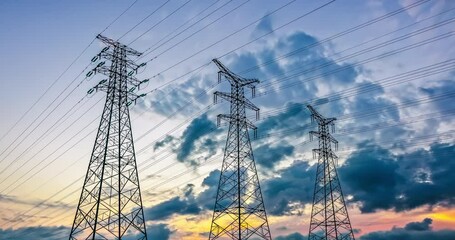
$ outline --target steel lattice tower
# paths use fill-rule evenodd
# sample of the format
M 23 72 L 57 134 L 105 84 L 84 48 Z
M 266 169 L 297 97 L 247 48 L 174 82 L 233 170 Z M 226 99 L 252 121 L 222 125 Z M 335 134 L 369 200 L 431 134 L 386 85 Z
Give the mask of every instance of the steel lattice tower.
M 215 101 L 220 97 L 230 102 L 230 114 L 218 114 L 218 125 L 222 119 L 229 122 L 229 127 L 222 166 L 210 232 L 209 239 L 235 239 L 239 240 L 254 239 L 261 239 L 272 240 L 271 236 L 264 204 L 252 150 L 248 129 L 253 128 L 256 134 L 256 128 L 246 117 L 246 108 L 256 111 L 258 117 L 259 109 L 244 96 L 244 88 L 247 87 L 251 88 L 254 96 L 255 85 L 260 82 L 256 79 L 245 79 L 233 73 L 215 58 L 213 61 L 219 69 L 218 76 L 218 82 L 224 77 L 231 85 L 231 93 L 215 92 Z
M 334 130 L 334 122 L 337 118 L 325 118 L 310 105 L 307 105 L 312 114 L 312 121 L 316 120 L 318 124 L 318 131 L 310 131 L 310 140 L 314 136 L 318 136 L 319 145 L 319 149 L 313 149 L 313 154 L 318 160 L 315 187 L 314 192 L 309 235 L 309 240 L 355 240 L 344 199 L 334 160 L 338 158 L 331 148 L 332 142 L 337 149 L 338 143 L 330 133 L 329 126 Z
M 137 65 L 127 58 L 130 56 L 140 56 L 140 53 L 111 39 L 99 35 L 96 37 L 108 46 L 91 60 L 95 63 L 102 59 L 110 61 L 110 66 L 106 66 L 104 61 L 98 63 L 94 69 L 87 73 L 88 77 L 99 72 L 108 76 L 109 80 L 102 80 L 93 88 L 89 90 L 87 94 L 91 94 L 96 90 L 101 90 L 107 92 L 106 100 L 89 165 L 69 238 L 70 240 L 77 239 L 122 239 L 127 234 L 137 236 L 137 239 L 147 239 L 145 222 L 133 141 L 129 111 L 128 105 L 146 94 L 138 95 L 134 93 L 135 89 L 149 80 L 138 81 L 133 75 L 138 69 L 146 64 Z

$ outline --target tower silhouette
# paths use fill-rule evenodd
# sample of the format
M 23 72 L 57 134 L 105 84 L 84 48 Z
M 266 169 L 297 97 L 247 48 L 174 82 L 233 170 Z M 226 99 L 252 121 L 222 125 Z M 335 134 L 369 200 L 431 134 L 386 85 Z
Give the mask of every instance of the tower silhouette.
M 93 64 L 99 62 L 94 69 L 87 73 L 87 77 L 100 73 L 108 76 L 109 80 L 102 80 L 93 88 L 89 90 L 88 95 L 98 90 L 107 92 L 107 96 L 91 157 L 71 231 L 69 239 L 122 239 L 126 234 L 136 236 L 136 239 L 147 239 L 137 167 L 128 105 L 146 94 L 138 95 L 133 92 L 148 80 L 139 81 L 134 77 L 134 73 L 145 64 L 137 65 L 126 57 L 131 56 L 140 56 L 140 53 L 114 40 L 98 35 L 97 38 L 107 45 L 101 52 L 92 59 Z M 106 65 L 102 59 L 110 61 L 110 66 Z
M 216 198 L 210 232 L 209 239 L 235 239 L 239 240 L 254 239 L 263 239 L 272 240 L 271 236 L 256 168 L 252 151 L 248 129 L 251 128 L 256 132 L 256 128 L 246 117 L 246 108 L 256 111 L 257 118 L 260 110 L 244 96 L 244 87 L 251 88 L 254 97 L 255 85 L 260 82 L 256 79 L 245 79 L 233 73 L 215 58 L 213 61 L 219 69 L 218 76 L 219 83 L 223 77 L 231 84 L 231 93 L 215 92 L 215 103 L 219 97 L 230 102 L 230 114 L 218 114 L 218 126 L 221 120 L 229 121 L 229 128 Z
M 331 136 L 329 126 L 334 130 L 334 122 L 337 118 L 325 118 L 310 105 L 306 105 L 312 114 L 312 121 L 316 120 L 318 124 L 318 131 L 310 131 L 310 139 L 312 140 L 314 136 L 318 137 L 319 145 L 319 149 L 313 149 L 313 156 L 318 158 L 315 187 L 314 192 L 309 235 L 309 240 L 355 240 L 343 195 L 334 160 L 337 158 L 332 149 L 331 145 L 334 144 L 336 149 L 338 145 L 338 141 Z

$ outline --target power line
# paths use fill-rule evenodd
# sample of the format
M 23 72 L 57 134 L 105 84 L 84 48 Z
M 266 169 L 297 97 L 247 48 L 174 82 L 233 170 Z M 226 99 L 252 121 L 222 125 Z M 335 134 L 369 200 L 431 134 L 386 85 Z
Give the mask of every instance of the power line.
M 29 128 L 33 126 L 33 125 L 57 100 L 72 84 L 72 81 L 71 84 L 66 87 L 45 109 L 45 110 L 40 113 L 28 126 L 25 130 L 10 143 L 0 154 L 0 157 L 4 153 L 21 137 L 27 132 Z M 0 163 L 4 161 L 24 140 L 35 130 L 36 130 L 38 126 L 44 122 L 50 114 L 56 110 L 58 106 L 59 106 L 64 102 L 62 101 L 56 104 L 58 105 L 52 109 L 50 113 L 49 113 L 35 126 L 33 130 L 28 133 L 21 141 L 21 142 L 14 147 L 6 156 L 5 155 L 1 161 L 0 159 Z M 77 87 L 78 87 L 85 81 L 85 77 L 83 80 L 78 83 L 76 87 L 71 90 L 71 93 L 75 91 Z M 75 78 L 73 79 L 76 80 L 88 67 L 88 66 Z M 63 99 L 66 99 L 70 96 L 68 95 Z
M 376 48 L 384 46 L 390 43 L 393 43 L 399 40 L 402 40 L 409 37 L 414 36 L 417 34 L 419 34 L 444 25 L 449 23 L 453 22 L 453 18 L 439 23 L 438 23 L 431 26 L 420 29 L 405 35 L 388 41 L 385 43 L 380 44 L 373 47 L 373 49 L 378 49 Z M 354 55 L 355 56 L 359 55 L 359 53 L 360 52 L 358 52 L 350 55 L 349 56 L 350 57 Z M 365 51 L 366 50 L 361 50 L 360 53 L 364 53 Z M 319 67 L 324 67 L 328 65 L 323 65 Z M 342 58 L 345 59 L 348 57 L 348 56 L 346 56 Z
M 10 127 L 8 131 L 0 138 L 0 142 L 17 126 L 19 122 L 21 122 L 24 118 L 41 100 L 50 90 L 63 76 L 76 62 L 88 49 L 93 43 L 95 41 L 95 37 L 83 50 L 70 64 L 52 83 L 36 101 L 28 108 L 24 114 L 22 114 L 20 118 L 14 123 L 12 127 Z M 0 153 L 0 157 L 3 153 L 3 151 L 1 155 Z M 27 130 L 23 131 L 24 132 Z
M 121 36 L 116 40 L 118 41 L 120 40 L 128 34 L 145 21 L 149 18 L 154 14 L 168 3 L 170 2 L 170 0 L 166 0 L 165 2 L 149 14 L 138 23 L 131 28 L 127 31 Z M 135 3 L 139 0 L 137 0 L 133 3 Z
M 95 42 L 96 38 L 94 37 L 84 49 L 77 56 L 69 65 L 52 83 L 44 92 L 26 111 L 9 129 L 0 139 L 0 142 L 16 127 L 18 123 L 22 121 L 24 118 L 38 103 L 50 90 L 69 70 L 80 58 L 87 51 L 91 45 Z M 137 0 L 130 5 L 118 16 L 105 27 L 101 32 L 101 34 L 108 30 L 118 19 L 122 16 L 132 7 L 139 1 Z M 85 71 L 86 69 L 82 70 Z M 23 131 L 24 132 L 27 130 Z M 1 155 L 4 153 L 0 154 Z
M 31 144 L 12 161 L 11 164 L 6 165 L 0 172 L 0 174 L 1 174 L 12 166 L 16 163 L 19 163 L 20 157 L 21 157 L 29 151 L 34 146 L 40 142 L 43 138 L 44 137 L 48 136 L 48 135 L 51 131 L 56 129 L 56 125 L 62 122 L 60 121 L 65 117 L 74 109 L 75 109 L 79 102 L 78 102 L 70 108 L 68 112 L 67 112 L 63 115 L 49 128 L 37 139 Z M 10 175 L 5 178 L 6 179 L 7 179 L 12 175 Z M 85 99 L 84 97 L 82 100 Z M 59 133 L 62 134 L 63 132 Z M 81 105 L 79 106 L 84 106 L 82 105 Z M 75 112 L 74 110 L 73 114 Z M 40 152 L 39 150 L 38 154 Z M 36 155 L 37 154 L 33 155 L 36 156 Z
M 10 176 L 15 173 L 22 168 L 27 166 L 26 164 L 47 147 L 53 142 L 80 119 L 89 112 L 90 108 L 89 108 L 75 120 L 72 123 L 56 136 L 36 153 L 26 161 L 26 163 L 21 165 L 21 166 L 11 173 Z M 40 161 L 33 167 L 28 171 L 30 171 L 34 169 L 46 160 L 51 156 L 58 150 L 64 146 L 68 143 L 83 131 L 99 118 L 100 117 L 96 117 L 92 120 L 85 126 L 80 130 L 61 145 L 56 150 Z M 95 131 L 97 130 L 95 129 L 88 134 L 83 137 L 78 143 L 82 142 L 82 140 L 86 139 L 89 135 Z M 101 97 L 93 106 L 100 102 L 102 99 Z M 69 147 L 65 152 L 69 151 L 73 147 Z M 18 188 L 16 187 L 9 191 L 11 192 L 13 191 Z M 36 173 L 31 176 L 32 177 L 36 175 Z M 10 178 L 9 177 L 9 176 L 5 178 L 6 179 Z M 53 161 L 57 160 L 58 159 L 54 159 Z M 22 175 L 25 176 L 26 174 Z
M 431 71 L 427 71 L 430 69 L 427 68 L 425 69 L 419 69 L 420 71 L 424 71 L 428 73 L 431 73 Z M 150 144 L 147 146 L 152 146 Z M 351 90 L 353 89 L 349 89 L 347 90 Z M 402 81 L 401 81 L 399 82 L 404 82 Z M 187 123 L 189 121 L 188 119 Z M 401 75 L 403 75 L 402 73 Z M 163 136 L 165 136 L 164 134 Z
M 428 68 L 424 68 L 426 69 L 419 69 L 420 73 L 421 72 L 431 73 Z M 402 83 L 403 81 L 398 78 L 399 81 L 396 81 Z M 404 76 L 409 76 L 409 73 L 407 73 L 403 75 L 406 75 Z M 351 90 L 353 89 L 349 89 L 347 90 Z M 359 93 L 358 91 L 357 89 L 357 93 Z M 151 146 L 150 144 L 147 146 Z M 190 120 L 185 121 L 187 122 Z M 344 97 L 349 97 L 347 96 L 346 96 Z M 180 126 L 183 124 L 179 125 Z M 404 74 L 400 74 L 402 75 Z M 164 134 L 163 136 L 165 136 Z M 142 149 L 141 151 L 143 151 Z
M 186 61 L 207 50 L 212 47 L 224 41 L 230 37 L 235 35 L 236 34 L 253 25 L 265 18 L 277 12 L 290 5 L 294 0 L 292 1 L 287 3 L 267 14 L 261 18 L 256 20 L 245 26 L 235 31 L 227 36 L 222 38 L 206 47 L 172 65 L 168 67 L 161 71 L 160 71 L 159 75 L 164 73 Z M 335 1 L 336 0 L 332 0 L 310 11 L 305 13 L 294 19 L 282 25 L 257 38 L 253 41 L 256 41 L 265 36 L 290 24 L 319 10 L 327 6 Z M 151 61 L 159 56 L 168 50 L 167 49 L 150 60 Z
M 357 66 L 368 63 L 388 57 L 407 51 L 426 45 L 448 38 L 453 36 L 455 32 L 452 31 L 418 42 L 397 49 L 375 56 L 347 65 L 344 65 L 329 71 L 307 78 L 303 81 L 296 82 L 284 85 L 278 87 L 279 90 L 297 85 L 298 84 L 304 83 L 316 80 L 320 77 L 324 77 L 334 73 L 340 72 L 351 68 Z M 293 78 L 301 75 L 305 73 L 309 72 L 309 70 L 305 70 L 292 75 L 291 75 L 272 81 L 268 82 L 264 87 L 269 87 L 273 85 Z M 267 94 L 266 90 L 265 92 L 259 93 L 258 96 Z
M 157 184 L 153 186 L 153 190 L 154 189 L 158 186 L 161 186 L 161 183 L 163 184 L 165 183 L 169 183 L 169 182 L 174 180 L 176 177 L 177 176 L 172 176 L 172 177 L 168 179 L 161 182 L 160 184 Z M 447 134 L 445 133 L 441 133 L 441 135 Z M 211 161 L 213 161 L 215 158 L 213 157 Z M 308 141 L 307 141 L 302 144 L 308 143 Z M 208 164 L 210 161 L 207 161 Z M 154 172 L 157 173 L 158 173 L 158 171 Z M 147 190 L 151 190 L 150 188 Z M 447 133 L 450 132 L 449 130 Z M 45 208 L 47 209 L 50 207 Z M 197 177 L 200 178 L 200 177 L 201 176 Z M 190 171 L 185 171 L 188 172 Z M 300 143 L 299 145 L 301 145 Z M 59 201 L 61 201 L 60 199 Z
M 331 36 L 330 38 L 334 39 L 345 35 L 376 23 L 413 8 L 423 4 L 429 1 L 430 0 L 421 0 L 416 2 L 400 8 L 391 12 L 385 14 L 381 16 L 368 21 L 349 29 Z M 171 80 L 166 84 L 164 84 L 160 87 L 163 87 L 184 77 L 199 70 L 209 63 L 206 63 L 194 69 L 189 71 L 184 74 L 177 77 Z M 320 41 L 320 42 L 329 41 L 329 37 L 325 39 Z M 223 57 L 217 57 L 217 59 L 221 59 Z M 157 76 L 161 74 L 162 73 L 159 73 L 154 76 Z M 246 72 L 242 72 L 240 73 L 244 73 Z
M 190 169 L 172 176 L 148 188 L 146 192 L 150 192 L 150 190 L 153 190 L 160 186 L 162 186 L 171 182 L 175 181 L 176 179 L 181 177 L 189 173 L 191 173 L 195 171 L 192 169 Z M 205 172 L 199 176 L 196 176 L 196 177 L 189 180 L 185 181 L 185 183 L 181 185 L 178 186 L 182 186 L 186 184 L 202 177 L 204 177 L 213 170 L 208 170 L 210 171 Z M 201 166 L 214 162 L 217 158 L 221 156 L 220 154 L 214 156 L 209 160 L 208 160 L 202 164 L 201 165 Z M 308 140 L 294 146 L 297 146 L 304 145 L 310 142 Z M 419 144 L 411 143 L 410 143 L 406 146 L 419 146 Z M 442 154 L 438 154 L 437 157 L 443 156 Z M 65 216 L 62 216 L 64 217 L 56 220 L 59 220 L 65 218 Z M 441 135 L 447 134 L 445 133 L 441 133 Z M 357 148 L 361 150 L 365 148 Z M 156 173 L 160 173 L 157 171 L 153 172 Z M 51 224 L 48 222 L 46 222 L 46 224 Z M 446 132 L 454 132 L 452 131 L 454 130 Z M 49 210 L 49 207 L 45 208 Z M 428 136 L 431 137 L 433 136 Z M 173 188 L 175 187 L 170 187 Z
M 390 12 L 360 24 L 337 33 L 329 37 L 323 39 L 311 44 L 302 47 L 294 50 L 290 52 L 262 63 L 255 66 L 250 67 L 239 72 L 244 73 L 250 72 L 261 67 L 261 66 L 265 66 L 276 62 L 282 59 L 287 58 L 298 53 L 311 48 L 322 45 L 329 42 L 333 40 L 347 35 L 356 31 L 364 28 L 379 22 L 387 19 L 400 13 L 405 12 L 408 10 L 421 5 L 429 1 L 430 0 L 421 0 L 406 6 Z M 446 13 L 446 11 L 442 12 L 429 18 L 438 16 L 441 14 Z M 387 35 L 403 29 L 399 29 L 385 34 Z M 375 38 L 369 40 L 372 41 L 377 39 Z M 422 19 L 420 22 L 425 21 Z M 380 36 L 379 38 L 384 37 Z M 455 9 L 455 8 L 451 9 L 451 10 Z
M 185 6 L 192 0 L 187 0 L 186 2 L 176 9 L 169 14 L 165 17 L 159 21 L 151 27 L 148 29 L 143 33 L 131 41 L 128 45 L 130 45 L 132 44 L 149 32 L 153 29 L 158 25 L 174 14 L 180 10 Z
M 172 31 L 167 34 L 167 35 L 163 37 L 150 47 L 146 49 L 143 53 L 138 59 L 141 59 L 149 54 L 164 44 L 168 43 L 170 41 L 178 36 L 190 28 L 206 18 L 233 1 L 234 0 L 230 0 L 225 3 L 208 14 L 189 26 L 175 35 L 168 39 L 164 42 L 158 46 L 156 48 L 155 46 L 162 42 L 165 39 L 171 35 L 190 22 L 195 18 L 199 16 L 217 3 L 222 0 L 217 0 L 196 14 L 178 27 Z

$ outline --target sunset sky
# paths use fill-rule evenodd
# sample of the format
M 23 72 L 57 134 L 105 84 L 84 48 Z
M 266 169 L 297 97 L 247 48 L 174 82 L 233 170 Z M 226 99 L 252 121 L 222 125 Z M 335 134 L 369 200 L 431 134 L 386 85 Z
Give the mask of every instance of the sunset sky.
M 246 113 L 258 128 L 258 137 L 252 144 L 271 232 L 274 240 L 302 240 L 308 235 L 316 167 L 311 149 L 317 148 L 317 141 L 309 141 L 308 131 L 317 130 L 305 105 L 312 103 L 323 116 L 337 118 L 334 136 L 338 141 L 338 172 L 356 238 L 361 240 L 422 239 L 440 240 L 455 239 L 455 107 L 455 2 L 448 0 L 401 0 L 397 1 L 357 0 L 334 1 L 274 0 L 148 0 L 108 1 L 2 0 L 0 4 L 0 200 L 0 239 L 67 239 L 71 228 L 106 96 L 104 92 L 86 93 L 103 78 L 100 74 L 86 79 L 86 73 L 94 67 L 89 61 L 105 46 L 94 37 L 100 33 L 145 53 L 136 63 L 147 62 L 146 68 L 136 76 L 141 79 L 151 78 L 150 84 L 139 92 L 148 94 L 130 108 L 131 119 L 145 215 L 149 239 L 207 239 L 213 210 L 227 132 L 226 125 L 217 126 L 216 115 L 229 112 L 228 102 L 213 103 L 213 92 L 228 90 L 228 83 L 217 81 L 218 68 L 210 61 L 216 57 L 234 72 L 247 78 L 258 78 L 257 97 L 249 99 L 261 110 L 261 118 L 255 121 L 254 112 Z

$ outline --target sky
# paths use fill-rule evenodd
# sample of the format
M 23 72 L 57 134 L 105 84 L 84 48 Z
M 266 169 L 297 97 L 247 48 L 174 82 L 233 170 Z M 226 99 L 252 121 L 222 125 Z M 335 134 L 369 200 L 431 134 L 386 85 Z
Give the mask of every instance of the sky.
M 213 103 L 213 92 L 228 90 L 228 84 L 217 80 L 218 68 L 210 61 L 216 57 L 234 72 L 244 77 L 260 79 L 255 97 L 249 99 L 261 110 L 261 118 L 255 121 L 253 111 L 247 114 L 258 128 L 258 138 L 251 141 L 272 236 L 277 240 L 305 240 L 309 228 L 316 164 L 311 151 L 318 146 L 316 141 L 310 141 L 308 132 L 317 129 L 305 104 L 312 103 L 323 116 L 337 118 L 334 136 L 338 141 L 338 172 L 355 236 L 362 240 L 415 239 L 455 239 L 454 141 L 455 125 L 453 104 L 455 91 L 454 54 L 455 2 L 447 0 L 406 0 L 394 1 L 356 0 L 338 1 L 206 0 L 108 1 L 0 0 L 0 92 L 0 239 L 63 239 L 69 235 L 105 100 L 105 92 L 87 93 L 103 76 L 84 77 L 95 66 L 89 61 L 105 46 L 94 38 L 100 34 L 119 41 L 144 54 L 137 62 L 148 62 L 137 77 L 151 82 L 139 92 L 148 94 L 130 107 L 144 211 L 149 239 L 207 239 L 213 209 L 227 133 L 226 125 L 217 126 L 216 115 L 229 112 L 228 102 Z

